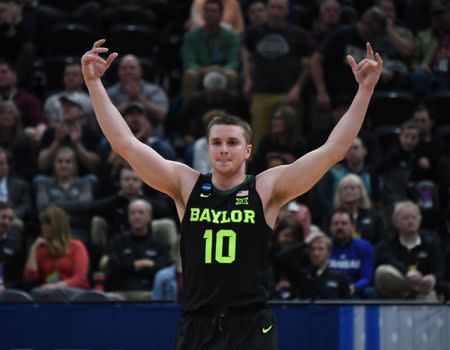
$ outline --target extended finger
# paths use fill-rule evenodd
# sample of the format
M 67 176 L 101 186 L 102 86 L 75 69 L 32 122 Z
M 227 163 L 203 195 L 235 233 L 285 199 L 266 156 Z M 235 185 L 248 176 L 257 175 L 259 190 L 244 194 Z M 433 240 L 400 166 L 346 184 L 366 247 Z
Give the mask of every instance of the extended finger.
M 102 64 L 106 64 L 106 61 L 101 57 L 97 55 L 91 54 L 87 54 L 84 59 L 85 63 L 89 64 L 90 63 L 96 62 Z
M 92 48 L 89 52 L 89 53 L 94 54 L 104 53 L 108 52 L 109 49 L 105 47 L 95 47 L 97 48 Z
M 383 61 L 381 57 L 378 52 L 375 54 L 375 58 L 376 62 L 382 66 L 383 65 Z
M 353 56 L 349 55 L 347 55 L 347 60 L 352 70 L 355 71 L 357 70 L 357 65 L 355 60 Z
M 114 52 L 112 53 L 107 57 L 106 62 L 106 68 L 110 68 L 109 67 L 113 61 L 117 58 L 118 54 L 117 52 Z
M 373 61 L 374 57 L 374 53 L 372 48 L 369 42 L 366 43 L 367 58 L 372 59 Z
M 100 40 L 95 41 L 92 48 L 93 48 L 93 49 L 98 47 L 102 45 L 106 40 L 104 39 L 98 39 Z

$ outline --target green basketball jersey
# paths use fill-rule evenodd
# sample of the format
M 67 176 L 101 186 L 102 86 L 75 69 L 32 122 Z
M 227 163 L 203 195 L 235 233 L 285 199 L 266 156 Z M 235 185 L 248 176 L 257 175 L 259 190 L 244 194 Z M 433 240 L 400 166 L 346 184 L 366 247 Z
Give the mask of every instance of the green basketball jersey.
M 181 224 L 181 254 L 183 266 L 184 300 L 184 310 L 190 311 L 205 307 L 237 307 L 250 304 L 265 303 L 268 298 L 269 254 L 272 235 L 272 230 L 266 223 L 261 200 L 256 190 L 254 176 L 247 176 L 243 183 L 227 191 L 221 191 L 213 187 L 210 175 L 200 175 L 189 198 L 184 217 Z

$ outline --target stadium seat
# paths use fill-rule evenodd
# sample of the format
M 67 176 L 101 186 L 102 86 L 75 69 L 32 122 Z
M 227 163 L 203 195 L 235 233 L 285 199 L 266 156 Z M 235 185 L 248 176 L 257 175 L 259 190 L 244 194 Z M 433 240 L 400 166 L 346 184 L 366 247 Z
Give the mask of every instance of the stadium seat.
M 450 91 L 442 91 L 433 93 L 427 98 L 426 103 L 430 111 L 431 115 L 435 122 L 435 126 L 446 125 L 450 125 Z
M 159 48 L 159 37 L 157 32 L 149 26 L 124 24 L 116 24 L 109 30 L 108 39 L 108 47 L 113 51 L 117 51 L 122 56 L 129 53 L 134 54 L 137 56 L 146 57 L 156 59 Z
M 377 145 L 377 148 L 381 155 L 385 155 L 392 147 L 398 143 L 399 136 L 400 132 L 400 127 L 394 126 L 382 126 L 375 128 L 374 133 Z
M 0 303 L 31 303 L 33 302 L 33 298 L 27 293 L 21 290 L 13 289 L 6 289 L 2 292 L 0 292 Z
M 398 126 L 407 120 L 411 118 L 414 110 L 414 101 L 413 97 L 410 93 L 402 91 L 382 91 L 374 93 L 374 94 L 368 108 L 367 114 L 369 123 L 371 128 L 388 125 L 393 126 Z
M 110 297 L 105 293 L 97 290 L 87 290 L 75 295 L 71 298 L 69 302 L 72 303 L 93 303 L 104 302 L 108 302 L 112 301 Z
M 49 32 L 47 40 L 45 40 L 45 46 L 43 50 L 45 57 L 60 56 L 80 56 L 85 52 L 91 48 L 93 43 L 96 39 L 96 34 L 87 26 L 75 23 L 59 23 L 52 27 Z

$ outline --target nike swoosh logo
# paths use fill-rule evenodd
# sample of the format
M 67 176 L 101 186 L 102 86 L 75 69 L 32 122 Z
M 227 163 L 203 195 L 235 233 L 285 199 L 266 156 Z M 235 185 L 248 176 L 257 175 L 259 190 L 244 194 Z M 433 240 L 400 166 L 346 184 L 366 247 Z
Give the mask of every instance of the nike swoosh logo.
M 204 198 L 208 198 L 211 194 L 205 194 L 201 193 L 200 196 L 200 197 Z
M 265 334 L 267 333 L 272 329 L 273 325 L 273 324 L 268 327 L 266 328 L 263 327 L 262 329 L 262 333 Z

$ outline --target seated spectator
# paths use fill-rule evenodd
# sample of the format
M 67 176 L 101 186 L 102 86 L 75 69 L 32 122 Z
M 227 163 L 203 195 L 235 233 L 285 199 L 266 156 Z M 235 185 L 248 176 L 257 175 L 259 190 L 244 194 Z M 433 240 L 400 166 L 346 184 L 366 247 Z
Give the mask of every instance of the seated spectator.
M 331 239 L 321 233 L 314 233 L 306 240 L 307 244 L 303 253 L 306 258 L 303 264 L 298 262 L 298 258 L 302 253 L 299 245 L 284 251 L 278 256 L 278 260 L 283 262 L 288 277 L 292 284 L 294 291 L 296 297 L 302 299 L 345 299 L 350 297 L 350 289 L 347 277 L 340 273 L 329 268 L 329 260 L 332 250 L 332 243 Z
M 31 137 L 33 141 L 38 143 L 47 127 L 41 103 L 38 98 L 30 93 L 24 91 L 17 88 L 17 77 L 14 68 L 8 63 L 6 61 L 0 60 L 0 101 L 6 101 L 13 102 L 19 111 L 20 113 L 21 123 L 24 128 L 25 133 Z
M 0 103 L 0 146 L 9 152 L 14 157 L 14 161 L 11 165 L 11 173 L 24 179 L 31 180 L 35 173 L 36 169 L 36 148 L 33 141 L 23 130 L 19 112 L 13 102 L 7 102 Z
M 158 301 L 175 302 L 182 303 L 183 297 L 183 286 L 182 269 L 180 252 L 179 247 L 179 238 L 176 245 L 176 251 L 175 262 L 168 266 L 163 268 L 156 273 L 154 280 L 152 295 L 152 301 L 156 302 Z
M 31 293 L 34 299 L 39 302 L 46 301 L 50 301 L 67 302 L 70 298 L 79 293 L 83 290 L 89 288 L 88 279 L 89 256 L 85 247 L 81 241 L 70 238 L 70 231 L 69 218 L 63 210 L 57 207 L 50 207 L 40 215 L 41 230 L 41 234 L 32 244 L 29 251 L 24 273 L 25 281 L 33 287 Z
M 288 216 L 294 217 L 299 223 L 302 227 L 303 233 L 303 239 L 306 239 L 309 235 L 311 231 L 311 227 L 312 221 L 311 214 L 309 209 L 306 205 L 294 200 L 293 200 L 285 204 L 280 210 L 275 223 L 275 227 L 277 227 L 279 223 L 283 219 Z
M 221 0 L 223 14 L 220 22 L 221 26 L 227 29 L 233 30 L 235 33 L 239 34 L 243 32 L 245 24 L 240 3 L 238 0 Z M 191 10 L 190 17 L 186 25 L 188 30 L 193 30 L 197 28 L 202 27 L 205 23 L 205 6 L 208 1 L 204 0 L 194 0 L 191 5 Z
M 31 213 L 32 206 L 30 190 L 28 183 L 24 180 L 10 174 L 11 154 L 0 146 L 0 202 L 9 202 L 14 207 L 15 221 L 21 221 L 19 222 L 15 222 L 19 227 L 23 226 L 23 222 Z
M 227 83 L 226 76 L 219 72 L 208 72 L 202 79 L 203 86 L 203 90 L 194 93 L 188 101 L 186 101 L 177 116 L 177 128 L 183 137 L 185 146 L 189 146 L 197 139 L 203 135 L 203 127 L 202 116 L 211 110 L 222 110 L 235 115 L 244 116 L 248 114 L 240 96 L 233 92 L 226 90 Z
M 107 290 L 112 291 L 126 300 L 133 301 L 150 301 L 155 273 L 169 263 L 168 247 L 162 245 L 157 241 L 153 237 L 150 224 L 152 219 L 151 215 L 151 206 L 147 201 L 140 199 L 135 199 L 129 204 L 128 211 L 130 230 L 127 234 L 118 235 L 112 240 L 107 254 L 108 258 L 107 269 L 107 280 L 106 282 Z
M 166 196 L 159 192 L 156 192 L 149 196 L 145 191 L 143 183 L 134 170 L 127 165 L 121 168 L 119 172 L 118 188 L 113 194 L 94 200 L 84 209 L 91 211 L 105 219 L 108 224 L 107 238 L 111 238 L 116 235 L 129 230 L 129 224 L 127 209 L 132 200 L 137 199 L 143 199 L 151 203 L 152 209 L 152 218 L 157 218 L 172 217 L 171 205 Z M 104 242 L 106 239 L 101 238 Z
M 411 201 L 403 201 L 396 203 L 393 214 L 393 225 L 397 234 L 392 240 L 383 242 L 377 247 L 376 252 L 377 267 L 375 277 L 375 284 L 380 294 L 387 298 L 409 298 L 436 301 L 437 297 L 435 291 L 436 282 L 443 277 L 443 265 L 442 252 L 435 236 L 426 235 L 420 228 L 421 218 L 419 207 Z
M 133 102 L 138 102 L 144 105 L 146 114 L 155 126 L 152 136 L 154 135 L 163 136 L 163 124 L 165 121 L 169 107 L 169 103 L 166 93 L 161 87 L 154 83 L 149 82 L 143 79 L 143 68 L 139 58 L 131 54 L 127 54 L 121 58 L 118 68 L 118 75 L 119 81 L 106 90 L 113 103 L 122 113 L 125 106 Z
M 95 173 L 100 162 L 100 158 L 96 152 L 100 137 L 99 133 L 88 124 L 84 103 L 86 99 L 78 92 L 71 92 L 73 93 L 61 95 L 60 100 L 62 104 L 63 112 L 62 119 L 56 122 L 47 129 L 42 138 L 39 149 L 38 160 L 38 171 L 45 173 L 51 169 L 53 159 L 54 159 L 56 150 L 61 146 L 69 146 L 73 148 L 76 154 L 76 157 L 79 163 L 79 173 L 81 176 Z
M 374 178 L 374 198 L 379 201 L 385 206 L 388 213 L 394 202 L 407 199 L 410 192 L 412 178 L 414 173 L 418 173 L 420 169 L 426 164 L 419 163 L 415 151 L 416 147 L 419 141 L 419 130 L 415 122 L 407 121 L 401 127 L 398 144 L 389 151 L 379 162 L 375 167 L 373 174 Z
M 55 151 L 54 168 L 54 175 L 47 178 L 43 178 L 36 182 L 36 206 L 39 212 L 46 210 L 50 206 L 56 205 L 67 211 L 71 216 L 72 234 L 85 242 L 89 241 L 88 233 L 90 221 L 90 218 L 84 215 L 75 215 L 78 206 L 82 206 L 93 199 L 93 191 L 91 182 L 88 179 L 77 176 L 77 171 L 78 165 L 75 151 L 71 148 L 66 146 L 62 146 Z M 72 214 L 72 207 L 74 211 Z
M 329 228 L 329 232 L 333 241 L 333 249 L 330 258 L 329 267 L 342 273 L 348 277 L 350 284 L 350 293 L 353 298 L 373 298 L 376 296 L 371 287 L 374 273 L 374 254 L 372 246 L 367 240 L 360 238 L 354 238 L 353 234 L 355 231 L 355 225 L 352 214 L 348 211 L 344 209 L 334 209 L 330 215 Z
M 91 115 L 93 111 L 92 104 L 89 95 L 84 90 L 84 82 L 81 70 L 81 65 L 78 63 L 72 62 L 74 63 L 68 63 L 64 68 L 63 78 L 64 90 L 56 93 L 54 93 L 47 98 L 44 105 L 44 111 L 48 121 L 51 125 L 56 121 L 61 121 L 63 117 L 63 107 L 60 98 L 64 95 L 77 92 L 77 97 L 85 112 L 89 115 Z
M 358 175 L 352 174 L 348 174 L 340 180 L 335 197 L 335 208 L 343 208 L 349 211 L 352 215 L 356 226 L 356 230 L 353 235 L 355 237 L 359 237 L 371 242 L 374 246 L 381 241 L 387 238 L 386 228 L 382 219 L 372 208 L 372 204 L 361 179 Z
M 24 243 L 21 232 L 13 227 L 13 222 L 15 215 L 13 206 L 9 203 L 0 201 L 0 292 L 7 288 L 13 288 L 17 289 L 22 287 L 22 276 L 25 256 L 24 255 Z
M 438 0 L 431 3 L 431 27 L 419 32 L 416 37 L 412 66 L 413 70 L 410 76 L 413 91 L 420 97 L 424 97 L 433 91 L 440 90 L 448 90 L 450 87 L 450 72 L 449 67 L 450 53 L 448 36 L 450 35 L 450 3 L 446 0 Z
M 317 193 L 321 212 L 326 213 L 330 212 L 333 207 L 333 201 L 336 195 L 338 184 L 343 177 L 351 173 L 358 175 L 363 182 L 365 191 L 370 199 L 372 194 L 371 175 L 367 162 L 367 150 L 361 138 L 357 137 L 353 142 L 343 161 L 332 167 L 323 177 L 319 182 L 317 188 Z
M 249 27 L 252 26 L 256 26 L 263 25 L 266 21 L 267 10 L 266 9 L 266 1 L 264 0 L 249 0 L 246 9 L 247 22 Z
M 204 10 L 205 24 L 198 28 L 186 33 L 183 39 L 182 50 L 183 70 L 183 81 L 182 91 L 183 101 L 187 102 L 193 93 L 199 90 L 202 78 L 208 73 L 214 71 L 220 72 L 226 76 L 227 80 L 227 88 L 230 90 L 236 90 L 237 86 L 239 63 L 239 39 L 238 35 L 231 31 L 222 27 L 220 23 L 223 16 L 223 6 L 221 0 L 206 0 Z
M 295 218 L 288 216 L 280 220 L 274 231 L 272 247 L 272 255 L 273 259 L 288 248 L 303 241 L 303 234 L 302 227 Z M 279 299 L 289 299 L 293 297 L 293 292 L 291 283 L 283 272 L 276 269 L 274 270 L 275 292 Z
M 295 110 L 288 105 L 280 105 L 273 113 L 270 131 L 269 133 L 263 136 L 258 146 L 253 165 L 256 174 L 268 169 L 268 160 L 274 156 L 280 157 L 285 160 L 284 164 L 289 164 L 302 156 L 306 153 L 306 147 L 304 139 L 296 132 L 296 121 L 297 115 Z

